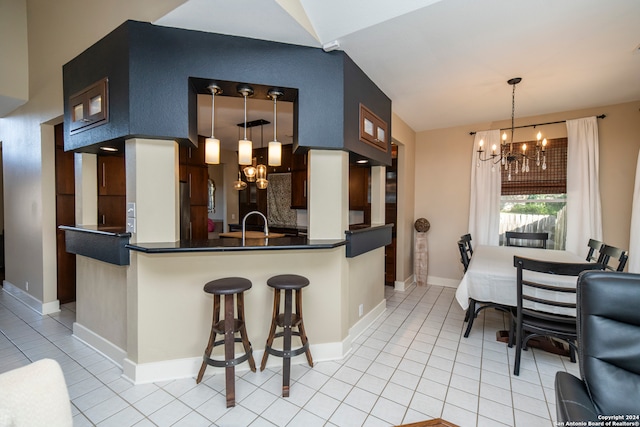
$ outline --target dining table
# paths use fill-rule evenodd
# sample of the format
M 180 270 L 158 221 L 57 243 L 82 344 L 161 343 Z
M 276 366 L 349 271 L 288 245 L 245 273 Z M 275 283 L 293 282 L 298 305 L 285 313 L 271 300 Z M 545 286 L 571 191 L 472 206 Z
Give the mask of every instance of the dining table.
M 468 268 L 456 290 L 456 300 L 465 311 L 469 307 L 469 297 L 479 302 L 488 302 L 515 307 L 517 303 L 517 288 L 516 277 L 517 269 L 514 265 L 514 256 L 540 260 L 567 263 L 586 263 L 585 258 L 569 251 L 509 246 L 498 246 L 478 245 L 474 250 Z M 562 276 L 524 271 L 523 278 L 537 281 L 548 284 L 575 288 L 577 283 L 577 276 Z M 575 316 L 575 309 L 558 307 L 553 309 L 552 312 Z M 558 297 L 562 302 L 575 302 L 575 294 L 568 293 Z M 537 289 L 537 295 L 543 296 L 547 291 Z M 532 308 L 549 310 L 535 305 Z

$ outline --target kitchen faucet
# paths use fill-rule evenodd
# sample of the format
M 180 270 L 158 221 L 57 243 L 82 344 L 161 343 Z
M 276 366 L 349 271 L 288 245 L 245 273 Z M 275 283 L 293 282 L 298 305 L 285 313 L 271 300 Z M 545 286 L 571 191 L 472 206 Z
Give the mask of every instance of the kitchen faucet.
M 264 230 L 265 238 L 268 238 L 269 231 L 268 226 L 267 219 L 265 215 L 259 211 L 251 211 L 244 216 L 242 222 L 242 242 L 243 246 L 245 245 L 246 223 L 247 218 L 253 214 L 257 214 L 261 216 L 263 218 L 264 222 Z

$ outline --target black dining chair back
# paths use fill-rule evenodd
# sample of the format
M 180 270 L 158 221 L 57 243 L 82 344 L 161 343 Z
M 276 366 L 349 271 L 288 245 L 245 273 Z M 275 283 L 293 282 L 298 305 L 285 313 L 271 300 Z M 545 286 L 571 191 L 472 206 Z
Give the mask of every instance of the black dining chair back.
M 460 237 L 460 240 L 464 242 L 465 243 L 465 247 L 468 253 L 468 256 L 470 259 L 473 254 L 473 250 L 471 242 L 472 239 L 471 234 L 465 234 Z
M 623 271 L 625 266 L 628 259 L 628 252 L 619 248 L 604 244 L 603 244 L 600 250 L 600 254 L 597 262 L 603 264 L 604 268 L 611 271 L 615 271 L 619 272 Z M 615 263 L 617 260 L 617 264 Z
M 467 270 L 469 265 L 470 260 L 470 256 L 465 243 L 463 240 L 460 240 L 457 242 L 460 255 L 460 260 L 463 267 L 465 274 Z
M 589 239 L 588 245 L 589 249 L 587 254 L 586 261 L 592 262 L 596 262 L 598 259 L 600 255 L 600 250 L 603 244 L 601 241 L 593 239 Z
M 517 304 L 516 309 L 512 311 L 512 323 L 510 331 L 509 346 L 516 345 L 514 368 L 514 375 L 519 375 L 521 354 L 522 349 L 526 350 L 529 339 L 537 337 L 553 337 L 569 343 L 570 361 L 575 362 L 576 343 L 577 336 L 575 315 L 561 314 L 555 314 L 554 311 L 565 309 L 576 309 L 575 296 L 568 298 L 567 294 L 576 294 L 576 286 L 561 286 L 548 284 L 553 282 L 553 275 L 572 276 L 578 276 L 582 271 L 591 270 L 600 270 L 604 267 L 598 263 L 562 263 L 538 260 L 514 256 L 514 265 L 517 269 Z M 522 274 L 526 271 L 545 274 L 534 276 L 530 273 Z
M 505 246 L 530 247 L 534 247 L 546 249 L 547 245 L 547 241 L 549 237 L 548 233 L 544 232 L 519 232 L 509 231 L 505 233 Z

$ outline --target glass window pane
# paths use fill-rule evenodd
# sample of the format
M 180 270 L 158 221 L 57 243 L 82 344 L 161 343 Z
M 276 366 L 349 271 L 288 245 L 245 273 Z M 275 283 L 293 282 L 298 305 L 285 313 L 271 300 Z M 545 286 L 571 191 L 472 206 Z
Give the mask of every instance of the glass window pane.
M 99 95 L 90 99 L 89 108 L 89 115 L 92 116 L 101 112 L 102 110 L 102 97 L 103 96 Z
M 72 122 L 80 121 L 84 118 L 83 109 L 83 104 L 78 104 L 73 107 L 73 117 Z
M 532 195 L 519 195 L 501 196 L 500 227 L 500 244 L 504 246 L 504 232 L 509 231 L 532 232 L 545 232 L 549 233 L 548 249 L 565 249 L 566 229 L 566 194 L 534 194 Z

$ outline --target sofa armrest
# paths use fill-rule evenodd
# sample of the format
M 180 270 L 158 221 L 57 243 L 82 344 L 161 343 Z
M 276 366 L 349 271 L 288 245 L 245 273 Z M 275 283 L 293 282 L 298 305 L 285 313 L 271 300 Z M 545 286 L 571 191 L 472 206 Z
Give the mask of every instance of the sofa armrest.
M 557 411 L 557 422 L 578 421 L 598 421 L 598 415 L 589 395 L 585 383 L 577 377 L 565 372 L 557 372 L 555 379 L 556 407 Z

